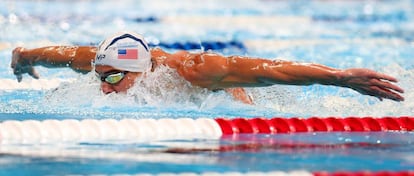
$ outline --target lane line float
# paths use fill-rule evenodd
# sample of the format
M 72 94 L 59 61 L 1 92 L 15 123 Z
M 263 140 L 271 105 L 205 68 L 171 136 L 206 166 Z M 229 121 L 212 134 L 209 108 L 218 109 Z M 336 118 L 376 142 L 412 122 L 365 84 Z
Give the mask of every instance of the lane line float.
M 223 118 L 201 118 L 195 119 L 185 118 L 171 119 L 173 118 L 151 119 L 104 119 L 100 120 L 94 119 L 85 119 L 81 120 L 69 119 L 60 120 L 50 119 L 40 121 L 36 120 L 25 120 L 21 121 L 13 120 L 6 120 L 0 123 L 0 135 L 1 143 L 5 144 L 12 143 L 14 144 L 37 143 L 74 142 L 91 141 L 117 141 L 121 140 L 144 141 L 172 139 L 190 139 L 199 138 L 218 139 L 224 135 L 251 134 L 270 134 L 287 133 L 310 132 L 364 132 L 387 131 L 414 131 L 414 117 L 404 116 L 399 117 L 382 117 L 378 118 L 370 117 L 329 117 L 323 118 L 319 117 L 301 118 L 297 117 L 287 118 L 278 117 L 270 118 L 235 118 L 231 119 Z

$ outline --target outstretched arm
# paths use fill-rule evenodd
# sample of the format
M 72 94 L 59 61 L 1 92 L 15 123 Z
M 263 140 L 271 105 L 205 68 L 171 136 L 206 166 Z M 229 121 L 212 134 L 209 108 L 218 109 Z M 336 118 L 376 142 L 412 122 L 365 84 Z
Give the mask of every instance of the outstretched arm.
M 27 73 L 33 77 L 38 78 L 39 76 L 33 66 L 39 65 L 52 68 L 65 67 L 69 67 L 78 72 L 86 73 L 92 70 L 92 61 L 94 60 L 96 51 L 96 47 L 86 46 L 51 46 L 49 47 L 45 47 L 33 49 L 27 49 L 19 47 L 13 50 L 13 53 L 11 65 L 12 69 L 18 80 L 20 82 L 23 74 Z
M 398 93 L 403 93 L 403 89 L 391 83 L 397 82 L 396 78 L 367 69 L 358 68 L 341 70 L 317 64 L 267 60 L 258 58 L 249 58 L 236 56 L 230 57 L 224 57 L 216 54 L 204 53 L 202 54 L 187 54 L 177 68 L 180 74 L 193 84 L 212 89 L 226 88 L 231 87 L 251 87 L 268 86 L 276 84 L 301 85 L 309 85 L 314 84 L 331 85 L 350 88 L 357 91 L 362 94 L 374 96 L 381 100 L 385 98 L 403 102 L 404 98 Z

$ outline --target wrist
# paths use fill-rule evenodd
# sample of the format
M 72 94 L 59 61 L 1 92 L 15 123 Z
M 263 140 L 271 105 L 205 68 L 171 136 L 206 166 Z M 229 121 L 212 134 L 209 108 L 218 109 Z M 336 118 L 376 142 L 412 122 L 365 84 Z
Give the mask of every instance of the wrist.
M 34 62 L 30 60 L 32 59 L 28 59 L 28 54 L 25 48 L 21 47 L 19 47 L 15 48 L 12 52 L 13 56 L 12 57 L 15 63 L 16 62 L 17 64 L 21 64 L 25 65 L 33 63 Z
M 335 79 L 334 84 L 336 86 L 346 87 L 346 78 L 349 77 L 349 73 L 345 70 L 337 70 L 339 71 L 335 71 L 334 75 Z
M 18 56 L 21 63 L 27 65 L 25 64 L 33 65 L 34 63 L 34 59 L 31 57 L 29 57 L 29 53 L 27 49 L 20 47 L 15 49 L 16 53 Z

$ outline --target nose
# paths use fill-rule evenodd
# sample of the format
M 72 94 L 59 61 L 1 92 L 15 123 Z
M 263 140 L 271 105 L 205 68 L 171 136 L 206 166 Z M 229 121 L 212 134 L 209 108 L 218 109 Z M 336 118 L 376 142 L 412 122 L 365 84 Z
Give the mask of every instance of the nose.
M 104 94 L 108 94 L 116 91 L 114 89 L 113 86 L 108 83 L 104 82 L 102 82 L 101 85 L 101 89 Z

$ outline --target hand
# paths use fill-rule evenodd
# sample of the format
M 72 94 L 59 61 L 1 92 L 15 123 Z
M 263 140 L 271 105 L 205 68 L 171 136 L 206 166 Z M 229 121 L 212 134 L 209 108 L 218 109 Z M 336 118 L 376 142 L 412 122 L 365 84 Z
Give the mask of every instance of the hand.
M 253 104 L 253 102 L 252 97 L 247 94 L 245 90 L 246 89 L 240 88 L 225 88 L 227 89 L 223 89 L 228 93 L 231 94 L 235 100 L 238 100 L 246 104 Z
M 376 97 L 382 101 L 383 98 L 390 99 L 396 101 L 404 101 L 404 98 L 399 94 L 405 91 L 391 82 L 397 82 L 397 79 L 393 77 L 367 69 L 353 68 L 355 69 L 350 69 L 344 70 L 344 75 L 340 81 L 340 85 L 344 87 L 348 87 L 357 91 L 362 94 Z
M 21 57 L 21 52 L 25 50 L 25 49 L 21 47 L 18 47 L 13 50 L 12 55 L 11 67 L 13 70 L 13 72 L 19 82 L 21 82 L 22 78 L 22 75 L 26 73 L 33 77 L 33 78 L 38 79 L 39 77 L 38 73 L 36 71 L 33 66 L 33 61 L 29 61 L 31 60 L 26 58 L 26 59 Z

